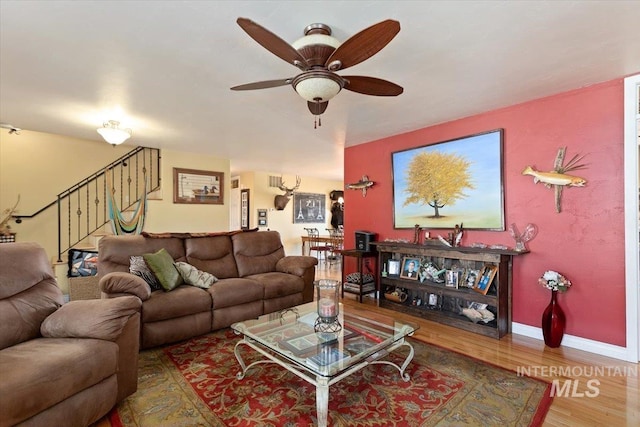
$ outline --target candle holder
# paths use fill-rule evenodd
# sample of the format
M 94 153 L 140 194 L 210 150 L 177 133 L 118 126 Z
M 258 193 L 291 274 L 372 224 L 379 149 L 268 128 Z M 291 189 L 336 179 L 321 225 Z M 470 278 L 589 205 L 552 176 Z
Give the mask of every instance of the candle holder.
M 343 328 L 338 320 L 339 314 L 339 293 L 340 281 L 324 279 L 318 281 L 316 285 L 316 291 L 317 311 L 318 317 L 314 325 L 315 332 L 338 332 Z

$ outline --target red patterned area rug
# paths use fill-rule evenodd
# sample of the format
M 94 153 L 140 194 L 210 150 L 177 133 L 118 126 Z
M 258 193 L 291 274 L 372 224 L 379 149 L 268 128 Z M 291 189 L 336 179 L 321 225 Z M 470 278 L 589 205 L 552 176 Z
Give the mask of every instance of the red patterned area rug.
M 238 336 L 228 329 L 167 347 L 140 352 L 139 390 L 116 407 L 109 416 L 113 427 L 198 426 L 316 426 L 315 387 L 275 364 L 260 364 L 251 368 L 243 380 L 236 379 L 239 366 L 233 352 Z M 549 384 L 434 346 L 411 339 L 416 355 L 406 370 L 412 379 L 405 383 L 395 368 L 385 365 L 375 365 L 364 368 L 330 387 L 329 425 L 356 427 L 389 426 L 540 426 L 550 405 Z M 241 350 L 247 364 L 260 356 L 244 345 Z M 406 354 L 402 347 L 387 357 L 401 362 Z

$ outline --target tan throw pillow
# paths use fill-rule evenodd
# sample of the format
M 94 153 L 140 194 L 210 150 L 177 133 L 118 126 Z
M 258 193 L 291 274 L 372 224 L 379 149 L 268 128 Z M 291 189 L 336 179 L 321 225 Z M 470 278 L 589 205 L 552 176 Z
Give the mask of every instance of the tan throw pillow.
M 175 266 L 179 273 L 182 277 L 185 283 L 189 285 L 195 286 L 200 288 L 207 289 L 214 283 L 219 279 L 211 274 L 197 269 L 196 267 L 185 262 L 176 262 Z
M 170 254 L 163 248 L 152 254 L 144 254 L 143 257 L 145 261 L 158 280 L 165 291 L 170 291 L 174 289 L 178 286 L 184 283 L 182 278 L 175 266 L 174 261 Z

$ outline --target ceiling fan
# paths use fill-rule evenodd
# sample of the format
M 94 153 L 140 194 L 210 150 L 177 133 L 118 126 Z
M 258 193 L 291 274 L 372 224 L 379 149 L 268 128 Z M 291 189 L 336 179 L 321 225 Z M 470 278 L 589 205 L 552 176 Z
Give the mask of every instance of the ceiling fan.
M 403 88 L 397 84 L 377 78 L 364 76 L 340 76 L 335 72 L 358 64 L 374 55 L 387 45 L 400 31 L 400 23 L 393 20 L 386 20 L 362 30 L 342 43 L 331 35 L 331 28 L 324 24 L 318 23 L 307 26 L 304 31 L 305 36 L 297 40 L 291 45 L 260 25 L 246 18 L 238 18 L 237 23 L 247 34 L 270 52 L 301 70 L 300 74 L 289 78 L 256 82 L 232 87 L 235 91 L 262 89 L 290 85 L 303 98 L 307 101 L 308 108 L 313 115 L 319 116 L 326 110 L 329 101 L 343 89 L 367 95 L 382 96 L 397 96 L 403 92 Z

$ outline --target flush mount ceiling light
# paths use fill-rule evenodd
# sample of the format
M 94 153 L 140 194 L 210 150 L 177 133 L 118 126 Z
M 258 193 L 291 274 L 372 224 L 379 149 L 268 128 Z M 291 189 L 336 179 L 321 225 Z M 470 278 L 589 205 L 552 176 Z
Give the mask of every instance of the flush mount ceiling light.
M 120 122 L 114 120 L 110 120 L 103 123 L 103 127 L 97 129 L 97 132 L 103 137 L 106 142 L 115 146 L 121 144 L 129 138 L 130 138 L 132 133 L 131 129 L 123 129 L 119 128 Z
M 403 88 L 389 81 L 367 76 L 339 76 L 336 72 L 358 64 L 374 55 L 387 45 L 400 31 L 400 25 L 397 21 L 386 20 L 365 29 L 341 43 L 331 35 L 331 27 L 320 23 L 312 24 L 305 28 L 304 36 L 290 45 L 279 37 L 260 25 L 246 18 L 238 18 L 237 23 L 247 34 L 270 52 L 303 71 L 295 77 L 250 83 L 230 88 L 238 91 L 270 88 L 289 85 L 306 101 L 310 112 L 317 117 L 326 111 L 329 101 L 343 89 L 367 95 L 382 96 L 397 96 L 403 92 Z

